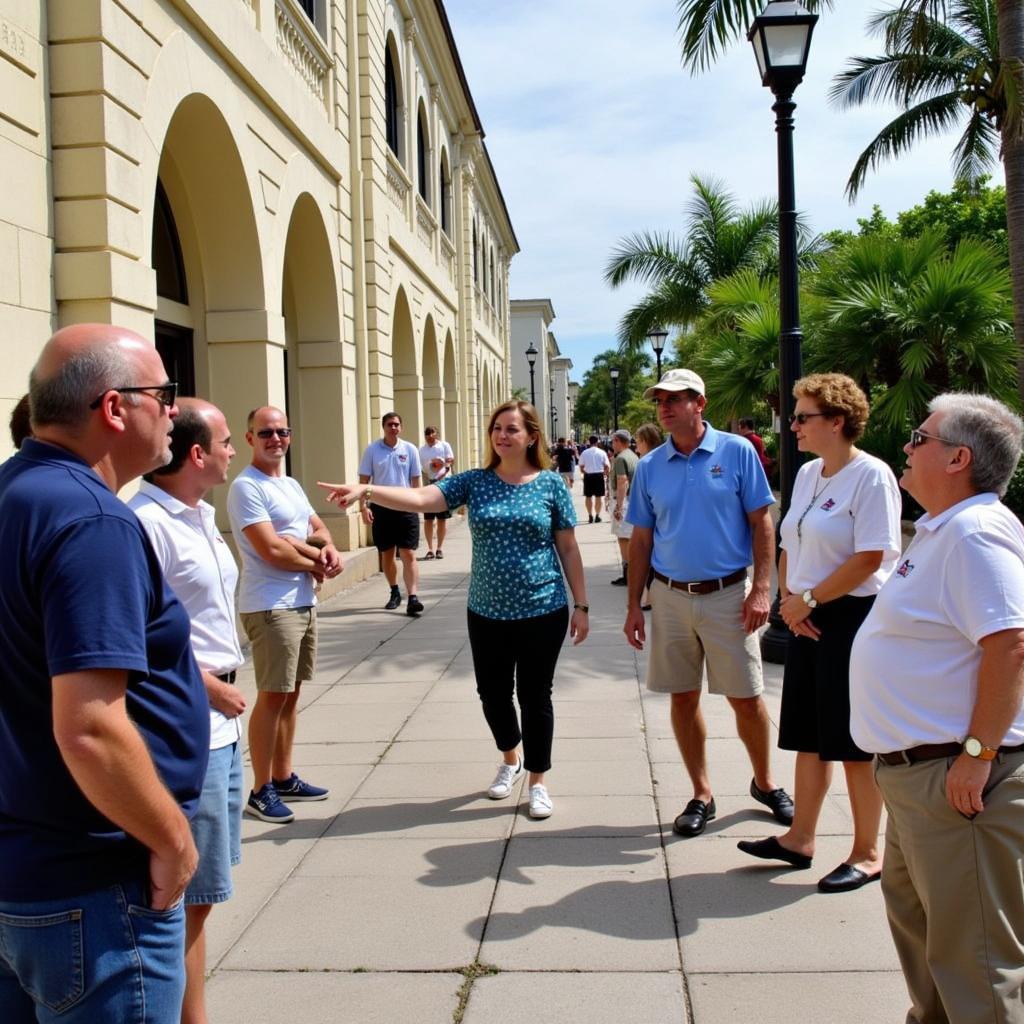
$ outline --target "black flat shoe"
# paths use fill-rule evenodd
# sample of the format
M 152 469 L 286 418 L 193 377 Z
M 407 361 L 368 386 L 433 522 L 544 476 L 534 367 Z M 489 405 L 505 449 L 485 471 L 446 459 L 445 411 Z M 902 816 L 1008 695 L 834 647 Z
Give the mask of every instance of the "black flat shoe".
M 869 874 L 849 864 L 844 862 L 820 880 L 817 885 L 818 890 L 823 893 L 838 893 L 856 890 L 869 883 L 880 879 L 881 871 Z
M 684 837 L 695 837 L 704 831 L 708 822 L 716 817 L 716 807 L 713 797 L 708 803 L 695 798 L 688 802 L 681 814 L 675 818 L 673 825 L 673 831 L 677 834 Z
M 401 603 L 401 594 L 396 591 L 391 594 L 389 600 L 385 606 L 385 610 L 393 610 L 399 607 Z
M 812 858 L 794 851 L 789 850 L 781 845 L 774 836 L 760 840 L 742 840 L 737 843 L 737 847 L 743 852 L 758 858 L 768 860 L 780 860 L 797 869 L 806 869 L 812 866 Z
M 756 780 L 752 779 L 750 789 L 750 795 L 757 801 L 768 807 L 777 821 L 785 825 L 793 824 L 793 802 L 784 789 L 780 788 L 768 791 L 761 790 L 756 784 Z

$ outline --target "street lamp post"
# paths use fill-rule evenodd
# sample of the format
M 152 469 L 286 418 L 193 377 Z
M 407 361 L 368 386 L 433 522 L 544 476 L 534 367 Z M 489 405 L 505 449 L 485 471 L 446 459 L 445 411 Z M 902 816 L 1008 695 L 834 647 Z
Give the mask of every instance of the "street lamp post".
M 799 457 L 795 436 L 789 429 L 789 417 L 794 408 L 793 385 L 802 373 L 801 351 L 803 338 L 800 326 L 799 310 L 795 183 L 793 148 L 793 93 L 804 77 L 812 33 L 818 17 L 793 0 L 770 0 L 764 11 L 755 18 L 747 37 L 754 49 L 762 85 L 771 89 L 775 97 L 778 164 L 780 328 L 779 359 L 780 388 L 779 401 L 780 431 L 780 521 L 789 508 Z M 770 620 L 771 624 L 762 639 L 762 653 L 766 660 L 777 663 L 784 662 L 789 635 L 778 613 L 780 597 L 777 593 Z
M 551 428 L 551 432 L 552 440 L 555 436 L 556 429 L 555 425 L 557 417 L 554 401 L 554 391 L 555 389 L 553 379 L 550 384 L 549 395 L 549 401 Z
M 646 336 L 650 342 L 654 351 L 656 358 L 656 381 L 660 381 L 662 374 L 662 354 L 668 334 L 664 329 L 657 327 L 648 332 Z
M 534 383 L 534 367 L 537 356 L 539 353 L 532 340 L 525 354 L 529 365 L 530 375 L 530 383 L 531 405 L 536 406 L 535 390 Z
M 618 419 L 618 379 L 621 371 L 616 367 L 612 367 L 609 371 L 613 387 L 613 421 L 614 425 L 613 429 L 618 430 L 619 426 Z

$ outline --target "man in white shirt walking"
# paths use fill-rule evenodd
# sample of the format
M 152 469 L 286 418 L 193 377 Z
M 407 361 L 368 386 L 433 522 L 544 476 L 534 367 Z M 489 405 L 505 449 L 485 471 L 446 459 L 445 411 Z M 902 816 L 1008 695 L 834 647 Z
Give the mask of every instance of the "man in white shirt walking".
M 454 460 L 453 450 L 447 441 L 440 440 L 436 426 L 427 426 L 424 431 L 425 443 L 419 450 L 420 461 L 424 477 L 428 485 L 436 483 L 450 474 Z M 426 560 L 439 559 L 443 558 L 443 544 L 446 536 L 447 520 L 451 518 L 451 512 L 447 509 L 443 512 L 424 512 L 424 524 L 427 546 Z M 436 521 L 437 538 L 436 549 L 434 545 L 434 531 Z
M 583 475 L 583 483 L 585 503 L 590 523 L 601 522 L 602 501 L 606 493 L 606 481 L 611 467 L 606 452 L 600 447 L 598 435 L 591 435 L 589 439 L 589 447 L 582 452 L 579 458 L 579 462 Z
M 283 803 L 326 799 L 328 791 L 301 780 L 292 770 L 292 752 L 297 722 L 297 704 L 302 681 L 311 678 L 315 669 L 317 639 L 314 582 L 340 574 L 343 562 L 325 525 L 314 512 L 300 484 L 285 474 L 285 458 L 293 436 L 284 412 L 274 407 L 261 407 L 249 414 L 246 438 L 253 450 L 252 461 L 233 481 L 228 496 L 228 513 L 242 562 L 242 580 L 238 603 L 243 626 L 251 643 L 258 696 L 250 717 L 249 736 L 254 785 L 244 812 L 270 823 L 288 823 L 295 816 Z
M 189 613 L 192 646 L 207 692 L 210 705 L 210 757 L 197 811 L 190 823 L 200 862 L 185 892 L 185 985 L 182 1024 L 205 1024 L 205 922 L 214 904 L 228 900 L 232 894 L 231 867 L 239 863 L 242 774 L 240 717 L 247 703 L 235 683 L 235 675 L 243 660 L 236 631 L 234 593 L 239 574 L 233 558 L 216 525 L 213 507 L 203 500 L 209 490 L 225 482 L 234 451 L 224 415 L 214 405 L 194 398 L 178 399 L 179 412 L 171 437 L 171 462 L 147 475 L 129 504 L 145 529 L 169 585 Z

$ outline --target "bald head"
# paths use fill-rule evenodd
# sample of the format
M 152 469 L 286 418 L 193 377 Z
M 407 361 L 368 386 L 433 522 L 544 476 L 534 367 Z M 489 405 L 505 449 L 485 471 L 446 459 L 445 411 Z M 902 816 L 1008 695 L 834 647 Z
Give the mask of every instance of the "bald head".
M 108 324 L 77 324 L 59 330 L 47 342 L 30 374 L 30 403 L 33 428 L 56 426 L 74 430 L 86 423 L 90 414 L 89 404 L 98 396 L 113 388 L 135 385 L 142 374 L 154 371 L 160 360 L 152 343 L 131 330 Z M 167 378 L 161 372 L 153 383 L 161 383 Z
M 286 414 L 278 408 L 273 406 L 265 406 L 254 409 L 248 414 L 247 421 L 247 430 L 253 431 L 258 420 L 262 422 L 268 418 L 275 418 L 279 417 L 283 419 L 286 424 L 287 420 Z

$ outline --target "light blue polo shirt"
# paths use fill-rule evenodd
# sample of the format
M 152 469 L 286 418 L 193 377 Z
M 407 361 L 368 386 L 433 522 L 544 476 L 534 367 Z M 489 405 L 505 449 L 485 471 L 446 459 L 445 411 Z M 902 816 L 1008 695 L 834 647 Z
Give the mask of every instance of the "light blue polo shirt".
M 368 477 L 373 485 L 408 487 L 412 480 L 420 480 L 422 473 L 418 449 L 411 443 L 399 438 L 395 446 L 391 447 L 380 438 L 368 446 L 364 453 L 358 468 L 358 475 Z
M 722 578 L 752 563 L 752 541 L 747 514 L 773 503 L 774 498 L 754 447 L 743 437 L 718 431 L 705 421 L 705 432 L 699 446 L 688 457 L 677 450 L 671 438 L 639 461 L 632 484 L 627 519 L 633 525 L 653 530 L 652 567 L 673 580 L 690 581 Z

